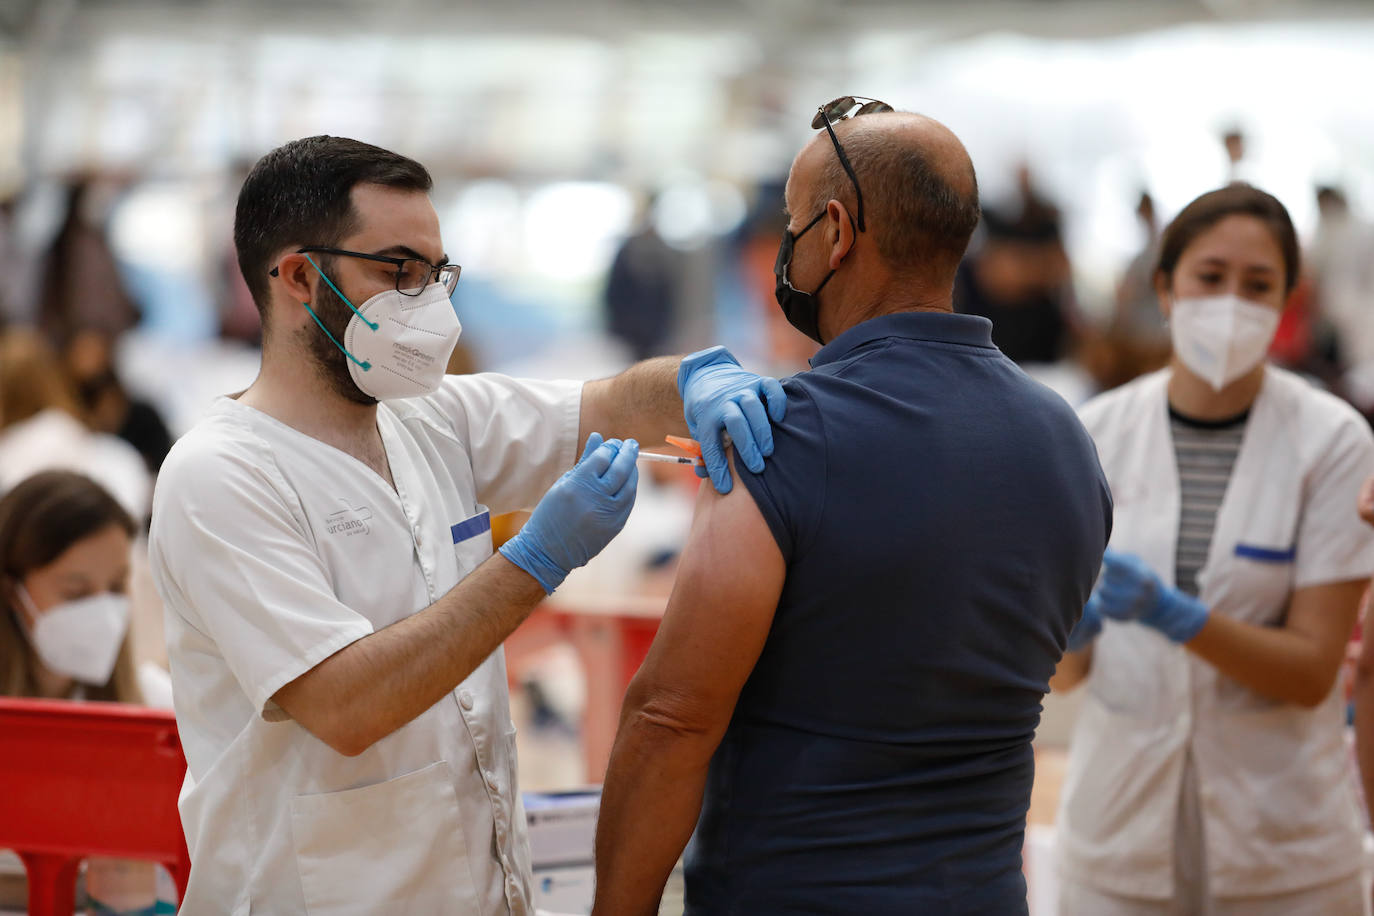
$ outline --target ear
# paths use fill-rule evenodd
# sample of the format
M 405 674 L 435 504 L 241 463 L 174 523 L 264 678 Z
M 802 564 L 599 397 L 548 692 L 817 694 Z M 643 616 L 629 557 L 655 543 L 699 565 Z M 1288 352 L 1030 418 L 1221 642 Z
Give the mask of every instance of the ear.
M 1154 290 L 1162 312 L 1166 321 L 1170 316 L 1173 303 L 1168 278 L 1162 271 L 1156 271 L 1153 282 Z
M 315 285 L 319 280 L 319 274 L 303 254 L 292 252 L 283 255 L 276 263 L 275 276 L 270 277 L 274 291 L 280 290 L 282 295 L 295 303 L 308 302 L 312 299 Z
M 832 227 L 834 234 L 827 266 L 832 270 L 837 270 L 853 246 L 856 238 L 854 220 L 843 203 L 833 198 L 827 205 L 827 221 Z

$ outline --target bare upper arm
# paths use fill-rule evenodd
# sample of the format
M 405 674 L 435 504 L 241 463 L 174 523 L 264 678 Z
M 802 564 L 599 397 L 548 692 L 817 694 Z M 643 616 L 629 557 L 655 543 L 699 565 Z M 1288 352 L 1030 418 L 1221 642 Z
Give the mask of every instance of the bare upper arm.
M 758 659 L 768 635 L 785 577 L 785 559 L 747 487 L 737 486 L 723 496 L 708 484 L 700 486 L 692 529 L 681 560 L 676 582 L 655 640 L 627 698 L 627 707 L 654 708 L 692 730 L 713 731 L 725 729 L 739 693 Z

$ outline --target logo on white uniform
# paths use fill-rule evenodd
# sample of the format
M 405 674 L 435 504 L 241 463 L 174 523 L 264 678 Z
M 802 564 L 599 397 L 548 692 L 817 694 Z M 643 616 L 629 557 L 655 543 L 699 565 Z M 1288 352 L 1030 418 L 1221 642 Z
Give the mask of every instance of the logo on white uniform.
M 373 517 L 369 507 L 351 507 L 349 501 L 343 498 L 338 499 L 345 507 L 326 516 L 326 530 L 329 534 L 351 536 L 370 533 L 370 527 L 367 523 Z

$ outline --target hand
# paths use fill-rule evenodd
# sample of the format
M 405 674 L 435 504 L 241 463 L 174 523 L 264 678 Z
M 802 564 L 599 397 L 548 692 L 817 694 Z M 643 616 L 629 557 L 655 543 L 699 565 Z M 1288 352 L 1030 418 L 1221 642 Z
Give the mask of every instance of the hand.
M 1357 508 L 1360 516 L 1366 523 L 1374 525 L 1374 476 L 1370 476 L 1363 484 L 1358 495 Z
M 698 476 L 710 476 L 713 486 L 721 493 L 728 493 L 732 486 L 729 466 L 722 434 L 728 432 L 738 457 L 748 469 L 756 473 L 763 471 L 765 458 L 774 452 L 770 420 L 778 423 L 785 416 L 786 398 L 780 381 L 743 370 L 725 347 L 718 346 L 691 354 L 682 360 L 678 375 L 678 388 L 684 402 L 684 415 L 691 434 L 701 445 L 704 468 L 697 468 Z
M 1151 569 L 1137 556 L 1108 549 L 1104 554 L 1102 575 L 1090 601 L 1097 598 L 1102 617 L 1123 621 L 1134 620 L 1154 628 L 1174 642 L 1185 643 L 1192 639 L 1206 622 L 1209 611 L 1199 600 L 1163 584 Z
M 1083 609 L 1082 615 L 1068 635 L 1067 650 L 1075 652 L 1083 650 L 1099 635 L 1103 627 L 1103 619 L 1100 599 L 1095 593 L 1090 596 Z
M 636 461 L 640 447 L 634 439 L 602 441 L 600 433 L 591 433 L 577 465 L 563 475 L 542 498 L 521 530 L 500 548 L 502 555 L 536 579 L 547 593 L 552 593 L 572 569 L 582 566 L 602 550 L 623 527 L 635 500 L 638 476 Z

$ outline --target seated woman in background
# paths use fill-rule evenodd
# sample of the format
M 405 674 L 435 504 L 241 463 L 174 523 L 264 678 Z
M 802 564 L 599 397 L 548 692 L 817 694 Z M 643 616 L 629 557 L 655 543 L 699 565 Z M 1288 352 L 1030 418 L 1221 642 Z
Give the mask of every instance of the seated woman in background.
M 128 635 L 129 603 L 125 595 L 135 523 L 117 501 L 88 477 L 65 471 L 47 471 L 30 476 L 0 498 L 0 694 L 8 696 L 79 700 L 100 700 L 166 707 L 171 705 L 170 678 L 154 665 L 134 666 Z M 93 858 L 88 861 L 87 883 L 93 913 L 154 913 L 157 879 L 153 864 Z M 0 898 L 0 906 L 15 903 Z

